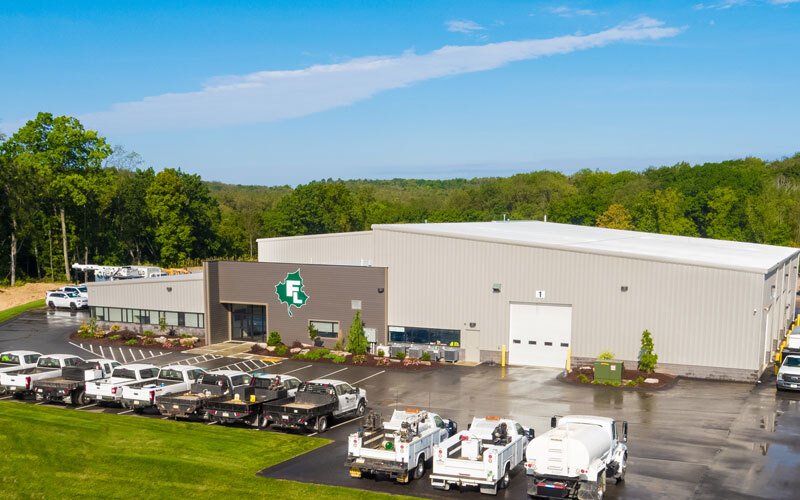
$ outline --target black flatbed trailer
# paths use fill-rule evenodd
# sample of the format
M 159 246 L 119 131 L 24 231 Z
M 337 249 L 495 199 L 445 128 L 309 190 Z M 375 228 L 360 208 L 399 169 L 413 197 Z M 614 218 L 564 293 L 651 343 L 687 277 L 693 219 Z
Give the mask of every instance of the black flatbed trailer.
M 267 425 L 273 425 L 277 427 L 305 430 L 315 430 L 320 433 L 327 430 L 328 422 L 338 408 L 339 401 L 332 387 L 326 386 L 312 386 L 304 384 L 299 387 L 295 398 L 287 398 L 263 404 L 262 409 Z

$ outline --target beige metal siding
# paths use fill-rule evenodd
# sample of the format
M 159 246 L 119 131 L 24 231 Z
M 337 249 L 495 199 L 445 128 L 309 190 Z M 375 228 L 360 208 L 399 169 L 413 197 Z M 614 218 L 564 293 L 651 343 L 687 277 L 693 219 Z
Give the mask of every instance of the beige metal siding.
M 179 277 L 175 279 L 144 278 L 140 279 L 93 283 L 88 284 L 90 306 L 98 306 L 158 310 L 165 311 L 205 313 L 203 283 L 202 276 L 197 275 Z
M 388 317 L 390 325 L 467 329 L 472 321 L 481 332 L 481 350 L 498 350 L 508 339 L 509 302 L 535 302 L 573 305 L 572 356 L 592 357 L 605 350 L 611 350 L 621 359 L 637 359 L 642 330 L 649 329 L 653 334 L 660 362 L 668 363 L 733 368 L 758 369 L 764 330 L 758 313 L 763 276 L 745 272 L 514 245 L 380 230 L 375 230 L 375 263 L 387 267 L 392 296 Z M 545 291 L 545 300 L 535 299 L 537 289 Z M 493 283 L 501 284 L 501 293 L 492 293 Z
M 358 232 L 315 235 L 281 238 L 258 239 L 258 261 L 263 262 L 292 262 L 310 264 L 357 265 L 369 266 L 373 264 L 373 231 Z

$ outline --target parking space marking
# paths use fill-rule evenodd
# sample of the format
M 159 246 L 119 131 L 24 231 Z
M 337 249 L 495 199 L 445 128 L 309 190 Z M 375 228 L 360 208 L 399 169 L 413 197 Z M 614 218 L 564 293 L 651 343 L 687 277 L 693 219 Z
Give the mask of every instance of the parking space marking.
M 100 355 L 101 358 L 106 358 L 104 351 L 102 346 L 97 346 L 99 347 Z
M 122 415 L 132 413 L 135 411 L 133 410 L 126 410 L 128 411 L 119 412 L 118 415 Z
M 164 417 L 160 418 L 163 420 L 167 420 L 171 417 Z
M 205 425 L 214 425 L 218 423 L 215 421 L 213 422 L 208 423 Z
M 35 405 L 42 405 L 47 403 L 47 401 L 42 401 L 35 403 Z
M 97 406 L 96 402 L 91 404 L 75 408 L 77 409 L 75 410 L 80 410 L 88 408 Z
M 351 419 L 333 426 L 329 427 L 328 430 L 333 429 L 360 419 L 363 417 L 355 417 Z M 320 434 L 317 432 L 313 433 L 308 435 L 310 437 Z
M 126 364 L 127 364 L 127 360 L 124 354 L 124 352 L 120 347 L 119 351 L 122 358 L 123 363 Z
M 308 368 L 314 365 L 309 365 L 288 371 L 282 374 L 290 374 Z
M 348 369 L 349 368 L 343 368 L 341 369 L 322 376 L 316 378 L 320 379 L 324 379 L 332 375 L 339 373 Z
M 0 400 L 4 400 L 9 399 L 13 397 L 13 395 L 9 395 L 9 396 L 0 397 Z
M 385 371 L 387 370 L 383 370 L 379 372 L 371 375 L 352 383 L 353 385 L 364 381 L 381 374 L 386 372 Z
M 139 349 L 139 353 L 141 356 L 142 361 L 145 357 L 141 349 Z

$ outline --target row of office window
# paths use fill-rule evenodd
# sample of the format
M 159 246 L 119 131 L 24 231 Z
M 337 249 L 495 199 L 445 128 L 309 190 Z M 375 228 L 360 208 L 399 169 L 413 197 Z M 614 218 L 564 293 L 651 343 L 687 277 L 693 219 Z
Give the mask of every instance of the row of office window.
M 106 307 L 92 306 L 91 311 L 92 317 L 99 321 L 103 321 L 119 323 L 127 323 L 143 325 L 160 325 L 162 317 L 167 326 L 173 326 L 197 328 L 204 328 L 204 313 L 199 313 L 177 312 Z

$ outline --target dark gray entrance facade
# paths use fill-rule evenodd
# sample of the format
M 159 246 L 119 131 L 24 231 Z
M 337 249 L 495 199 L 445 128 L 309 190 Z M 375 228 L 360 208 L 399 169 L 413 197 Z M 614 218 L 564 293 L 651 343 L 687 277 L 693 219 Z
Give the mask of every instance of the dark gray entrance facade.
M 365 329 L 369 332 L 374 330 L 376 342 L 386 342 L 388 293 L 387 288 L 387 269 L 378 267 L 251 262 L 207 261 L 204 265 L 204 281 L 206 305 L 206 343 L 217 343 L 230 340 L 261 342 L 272 331 L 278 331 L 284 343 L 290 346 L 293 341 L 310 342 L 308 334 L 309 325 L 315 325 L 326 347 L 333 347 L 337 340 L 347 337 L 355 311 L 360 310 Z

